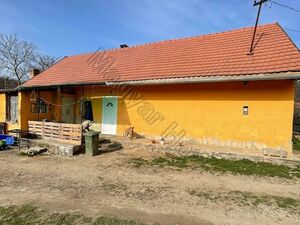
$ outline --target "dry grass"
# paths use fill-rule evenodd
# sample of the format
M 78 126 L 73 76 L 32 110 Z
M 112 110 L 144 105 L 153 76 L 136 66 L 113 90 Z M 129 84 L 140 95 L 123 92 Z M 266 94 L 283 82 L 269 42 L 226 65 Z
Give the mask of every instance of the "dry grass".
M 244 206 L 257 207 L 260 205 L 270 206 L 274 208 L 286 210 L 292 213 L 300 214 L 300 200 L 288 197 L 277 196 L 271 195 L 254 195 L 252 192 L 233 191 L 221 193 L 215 193 L 202 191 L 188 190 L 191 195 L 196 196 L 200 198 L 214 202 L 219 202 L 217 201 L 226 202 L 229 204 L 233 203 L 239 206 Z
M 199 156 L 192 156 L 180 157 L 169 155 L 164 156 L 166 157 L 159 157 L 151 159 L 134 158 L 129 162 L 138 167 L 145 166 L 149 166 L 170 167 L 182 169 L 188 168 L 204 170 L 209 172 L 228 173 L 244 175 L 252 175 L 261 176 L 278 177 L 290 179 L 296 178 L 300 178 L 300 166 L 293 168 L 283 165 L 275 165 L 270 163 L 260 162 L 254 162 L 246 159 L 240 160 L 236 160 L 220 159 L 213 157 L 208 158 Z
M 107 217 L 96 217 L 98 218 L 87 217 L 80 214 L 55 213 L 50 213 L 48 212 L 29 205 L 23 205 L 25 206 L 20 206 L 0 207 L 0 225 L 30 225 L 34 224 L 43 225 L 62 225 L 60 224 L 69 225 L 79 224 L 84 225 L 144 225 L 138 222 Z

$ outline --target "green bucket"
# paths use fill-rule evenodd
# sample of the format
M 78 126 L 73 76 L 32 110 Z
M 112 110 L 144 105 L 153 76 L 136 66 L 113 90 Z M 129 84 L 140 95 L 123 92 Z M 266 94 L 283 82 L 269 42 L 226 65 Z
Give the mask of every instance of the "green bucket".
M 6 140 L 0 140 L 0 150 L 4 150 L 6 147 Z

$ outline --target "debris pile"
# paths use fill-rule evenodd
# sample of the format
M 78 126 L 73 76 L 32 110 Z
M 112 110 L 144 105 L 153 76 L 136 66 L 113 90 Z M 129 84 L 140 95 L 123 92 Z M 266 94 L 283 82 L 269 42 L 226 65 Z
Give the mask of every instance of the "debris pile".
M 47 148 L 35 147 L 32 148 L 23 150 L 21 152 L 22 155 L 31 156 L 35 156 L 41 154 L 45 152 L 47 152 Z

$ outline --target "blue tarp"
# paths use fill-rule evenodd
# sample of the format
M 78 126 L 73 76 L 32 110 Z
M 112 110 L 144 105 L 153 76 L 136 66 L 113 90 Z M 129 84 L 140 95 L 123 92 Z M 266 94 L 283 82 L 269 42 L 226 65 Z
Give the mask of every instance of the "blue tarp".
M 0 140 L 5 140 L 6 141 L 6 145 L 13 145 L 15 141 L 15 138 L 13 136 L 5 135 L 0 134 Z

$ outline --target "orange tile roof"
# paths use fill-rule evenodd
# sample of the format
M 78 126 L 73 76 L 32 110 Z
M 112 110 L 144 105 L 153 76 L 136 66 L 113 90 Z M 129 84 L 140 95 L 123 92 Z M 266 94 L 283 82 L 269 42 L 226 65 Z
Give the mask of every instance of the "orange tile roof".
M 219 76 L 233 76 L 263 74 L 296 71 L 300 71 L 300 52 L 287 35 L 277 23 L 273 24 L 263 25 L 258 27 L 254 51 L 254 55 L 248 55 L 253 32 L 253 27 L 245 28 L 226 32 L 173 40 L 164 41 L 126 48 L 101 51 L 94 53 L 85 54 L 66 57 L 47 70 L 22 85 L 23 87 L 91 83 L 96 83 L 108 81 L 131 81 L 157 79 Z

